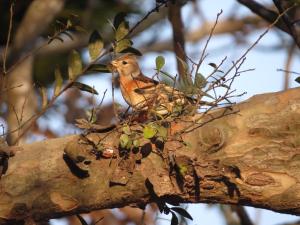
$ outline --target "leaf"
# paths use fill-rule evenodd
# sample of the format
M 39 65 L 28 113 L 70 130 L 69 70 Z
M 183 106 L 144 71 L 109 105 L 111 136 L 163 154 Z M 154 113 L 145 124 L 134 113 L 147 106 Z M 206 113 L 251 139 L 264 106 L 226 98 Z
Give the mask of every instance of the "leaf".
M 128 135 L 127 134 L 123 134 L 120 136 L 119 143 L 122 148 L 128 148 L 128 146 L 130 143 L 130 139 Z
M 71 28 L 73 25 L 71 19 L 68 19 L 67 21 L 66 28 Z
M 55 77 L 54 92 L 54 96 L 57 96 L 61 90 L 62 88 L 63 83 L 63 79 L 61 73 L 61 72 L 58 66 L 56 66 L 54 73 Z
M 159 72 L 165 64 L 165 60 L 163 56 L 157 56 L 155 61 L 156 63 L 156 68 Z
M 186 72 L 188 69 L 188 65 L 185 61 L 180 58 L 181 57 L 176 56 L 177 59 L 180 63 Z
M 89 39 L 89 43 L 88 48 L 90 57 L 92 60 L 93 62 L 98 57 L 100 53 L 103 48 L 104 45 L 103 40 L 101 36 L 98 32 L 97 30 L 94 30 L 91 35 Z
M 90 86 L 83 83 L 77 82 L 73 82 L 72 85 L 72 87 L 75 87 L 82 91 L 88 92 L 94 94 L 98 95 L 98 92 L 92 87 L 90 87 Z
M 207 65 L 209 65 L 214 68 L 216 72 L 225 73 L 221 70 L 218 70 L 218 66 L 214 63 L 210 63 Z
M 115 28 L 116 30 L 122 22 L 125 21 L 125 17 L 128 15 L 124 12 L 119 12 L 114 18 L 113 25 Z
M 40 87 L 42 102 L 42 108 L 44 109 L 47 105 L 48 101 L 47 90 L 45 87 Z
M 88 33 L 87 30 L 82 27 L 82 26 L 77 25 L 73 27 L 76 31 L 83 33 L 87 33 L 86 34 Z
M 77 214 L 76 216 L 79 220 L 82 225 L 88 225 L 88 224 L 81 215 Z
M 124 133 L 128 135 L 132 134 L 131 133 L 130 127 L 128 125 L 125 125 L 125 127 L 124 125 L 122 129 L 123 133 Z
M 117 28 L 115 35 L 115 39 L 116 41 L 120 41 L 120 40 L 124 39 L 129 32 L 129 25 L 127 21 L 123 21 Z
M 82 73 L 82 63 L 80 55 L 76 50 L 72 50 L 69 56 L 68 63 L 68 68 L 69 78 L 72 82 L 73 81 Z
M 125 50 L 130 47 L 131 47 L 132 43 L 131 40 L 127 39 L 124 39 L 118 42 L 117 43 L 116 47 L 115 48 L 115 52 L 118 53 L 119 53 Z
M 194 84 L 197 88 L 201 89 L 205 87 L 207 83 L 206 79 L 201 73 L 197 73 L 195 76 L 195 79 Z
M 207 65 L 209 65 L 215 69 L 217 69 L 218 68 L 216 64 L 214 63 L 210 63 Z
M 85 112 L 86 116 L 88 119 L 89 123 L 94 124 L 97 120 L 97 115 L 95 111 L 97 111 L 93 108 L 89 110 L 86 110 Z
M 135 146 L 137 149 L 140 145 L 140 141 L 136 139 L 136 140 L 133 141 L 134 148 Z
M 110 73 L 110 71 L 107 66 L 108 65 L 100 64 L 92 64 L 87 68 L 87 72 L 99 72 L 106 73 Z
M 171 225 L 178 225 L 178 219 L 175 213 L 174 212 L 170 212 L 172 213 Z
M 157 131 L 152 125 L 149 125 L 145 126 L 143 130 L 143 134 L 144 138 L 149 139 L 155 136 L 157 132 Z
M 182 143 L 186 146 L 184 147 L 191 148 L 192 148 L 192 144 L 189 142 L 185 141 Z
M 193 84 L 191 76 L 189 72 L 188 73 L 188 68 L 189 68 L 187 63 L 183 60 L 180 58 L 176 56 L 177 60 L 179 61 L 182 66 L 184 70 L 184 74 L 180 74 L 181 85 L 185 86 L 185 88 L 186 88 L 192 85 Z
M 298 83 L 300 83 L 300 76 L 296 78 L 295 81 Z
M 166 140 L 168 135 L 168 131 L 167 128 L 166 128 L 163 126 L 156 126 L 157 132 L 158 132 L 158 136 L 164 138 L 162 139 Z
M 192 216 L 184 209 L 180 207 L 172 207 L 171 210 L 175 211 L 177 213 L 182 216 L 191 220 L 193 220 Z
M 121 53 L 131 53 L 138 56 L 142 56 L 142 53 L 138 50 L 137 49 L 132 47 L 129 47 L 125 49 L 120 52 Z

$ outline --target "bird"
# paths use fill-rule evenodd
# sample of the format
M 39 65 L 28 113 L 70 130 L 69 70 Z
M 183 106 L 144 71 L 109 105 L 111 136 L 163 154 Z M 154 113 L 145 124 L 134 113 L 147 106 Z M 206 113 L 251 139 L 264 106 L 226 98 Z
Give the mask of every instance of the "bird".
M 182 92 L 173 87 L 167 85 L 159 82 L 144 75 L 141 70 L 138 63 L 137 57 L 133 54 L 126 54 L 112 60 L 110 64 L 113 70 L 118 72 L 120 79 L 120 87 L 122 95 L 127 104 L 133 108 L 133 110 L 140 112 L 145 111 L 151 112 L 159 116 L 163 116 L 179 114 L 184 111 L 183 110 L 186 104 L 196 103 L 193 99 L 189 98 Z

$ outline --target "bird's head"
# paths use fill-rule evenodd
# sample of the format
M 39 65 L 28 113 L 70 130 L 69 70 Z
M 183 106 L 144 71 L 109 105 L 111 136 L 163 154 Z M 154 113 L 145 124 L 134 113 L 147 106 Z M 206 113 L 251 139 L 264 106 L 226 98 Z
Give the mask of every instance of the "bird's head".
M 131 54 L 126 54 L 116 59 L 111 62 L 112 67 L 118 72 L 120 76 L 136 77 L 140 75 L 141 72 L 135 55 Z

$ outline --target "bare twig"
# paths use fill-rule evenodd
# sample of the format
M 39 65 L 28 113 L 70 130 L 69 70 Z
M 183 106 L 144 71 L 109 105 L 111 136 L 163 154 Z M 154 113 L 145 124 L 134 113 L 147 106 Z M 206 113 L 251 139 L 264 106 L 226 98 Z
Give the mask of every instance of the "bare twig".
M 3 58 L 3 72 L 5 76 L 6 73 L 6 65 L 8 49 L 11 37 L 12 25 L 13 17 L 13 13 L 14 3 L 12 3 L 10 7 L 10 16 L 8 32 L 6 44 L 4 53 Z
M 198 64 L 197 65 L 196 72 L 197 74 L 199 70 L 201 65 L 203 62 L 206 56 L 206 50 L 208 45 L 210 41 L 214 31 L 218 23 L 218 20 L 220 16 L 223 12 L 222 9 L 217 15 L 215 22 L 209 34 L 208 38 L 206 42 L 203 50 L 200 57 Z
M 295 43 L 292 43 L 289 49 L 288 49 L 286 62 L 285 65 L 285 72 L 284 79 L 283 90 L 287 90 L 289 87 L 289 81 L 290 75 L 289 77 L 290 71 L 289 73 L 292 63 L 295 50 Z
M 244 207 L 242 206 L 231 206 L 234 211 L 235 211 L 239 218 L 240 222 L 241 225 L 253 225 L 252 221 L 251 220 Z

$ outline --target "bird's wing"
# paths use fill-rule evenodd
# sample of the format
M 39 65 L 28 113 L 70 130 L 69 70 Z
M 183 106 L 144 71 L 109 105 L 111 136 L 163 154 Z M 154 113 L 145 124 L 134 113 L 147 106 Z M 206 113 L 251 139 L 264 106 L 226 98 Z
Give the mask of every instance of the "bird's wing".
M 145 94 L 153 91 L 155 88 L 159 83 L 158 81 L 152 79 L 147 77 L 142 74 L 141 74 L 138 76 L 133 78 L 134 81 L 138 87 L 139 88 L 134 89 L 134 93 L 135 92 L 139 94 Z
M 153 79 L 147 77 L 142 74 L 139 75 L 139 76 L 132 78 L 135 80 L 150 84 L 152 83 L 153 85 L 157 85 L 159 82 Z

